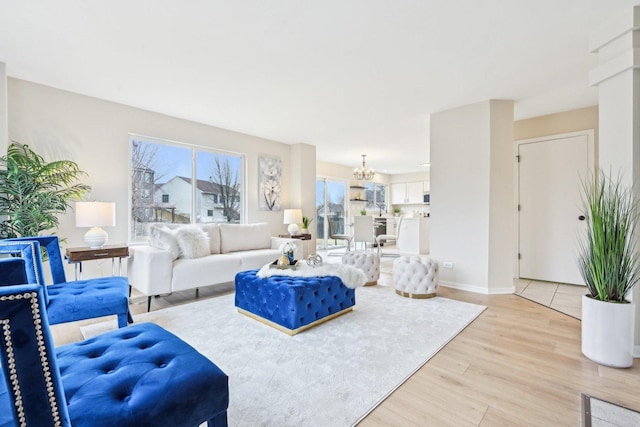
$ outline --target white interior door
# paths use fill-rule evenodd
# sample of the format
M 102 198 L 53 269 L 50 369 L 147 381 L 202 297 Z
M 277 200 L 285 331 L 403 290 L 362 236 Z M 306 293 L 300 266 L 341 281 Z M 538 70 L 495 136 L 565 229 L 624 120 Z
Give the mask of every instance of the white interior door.
M 585 223 L 580 218 L 582 213 L 581 180 L 593 166 L 593 131 L 581 132 L 517 142 L 518 160 L 518 177 L 519 277 L 546 281 L 575 284 L 584 284 L 578 269 L 576 259 L 578 240 L 584 231 Z

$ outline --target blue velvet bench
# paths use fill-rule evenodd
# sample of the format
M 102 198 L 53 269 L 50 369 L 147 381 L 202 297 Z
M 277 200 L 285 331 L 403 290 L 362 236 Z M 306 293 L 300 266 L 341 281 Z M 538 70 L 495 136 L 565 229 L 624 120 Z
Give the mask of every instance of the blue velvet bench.
M 235 278 L 235 304 L 239 312 L 289 334 L 294 335 L 318 324 L 336 317 L 352 310 L 355 303 L 355 291 L 345 286 L 338 276 L 308 277 L 274 276 L 262 279 L 256 275 L 258 270 L 249 270 L 237 274 Z
M 227 410 L 229 402 L 228 377 L 220 368 L 175 335 L 152 323 L 142 323 L 119 329 L 79 342 L 54 348 L 48 324 L 40 285 L 0 286 L 0 409 L 0 426 L 87 427 L 197 426 L 204 422 L 210 427 L 227 427 Z

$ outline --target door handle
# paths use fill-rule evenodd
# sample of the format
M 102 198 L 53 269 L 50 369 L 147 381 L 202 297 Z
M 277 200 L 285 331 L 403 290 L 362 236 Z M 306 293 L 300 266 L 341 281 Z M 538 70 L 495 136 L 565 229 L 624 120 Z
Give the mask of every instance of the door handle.
M 581 221 L 583 221 L 587 218 L 583 215 L 581 215 L 577 218 Z

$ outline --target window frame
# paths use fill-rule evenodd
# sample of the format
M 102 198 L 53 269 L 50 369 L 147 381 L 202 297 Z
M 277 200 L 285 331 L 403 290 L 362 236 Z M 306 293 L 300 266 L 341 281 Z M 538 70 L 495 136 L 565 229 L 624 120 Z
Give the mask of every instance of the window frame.
M 365 191 L 365 210 L 369 210 L 380 209 L 377 205 L 379 203 L 383 203 L 385 206 L 385 213 L 388 213 L 389 209 L 389 202 L 388 204 L 389 196 L 389 184 L 381 183 L 370 181 L 364 183 Z M 384 200 L 381 202 L 377 201 L 378 187 L 384 187 Z M 372 199 L 371 203 L 367 197 L 369 190 L 373 196 L 373 201 Z M 367 186 L 373 186 L 372 189 Z
M 133 224 L 133 172 L 133 142 L 137 141 L 191 150 L 191 184 L 191 197 L 189 219 L 189 224 L 196 224 L 206 222 L 199 218 L 199 206 L 197 194 L 199 185 L 193 185 L 194 179 L 196 183 L 198 179 L 197 158 L 198 153 L 236 157 L 239 162 L 237 173 L 239 195 L 235 197 L 239 202 L 238 208 L 239 216 L 238 223 L 245 223 L 247 216 L 248 197 L 247 172 L 247 158 L 246 154 L 197 144 L 174 141 L 166 139 L 130 133 L 128 147 L 128 160 L 129 164 L 128 177 L 128 212 L 127 217 L 129 241 L 133 243 L 141 243 L 148 242 L 149 237 L 145 234 L 136 236 Z M 148 184 L 152 181 L 150 172 L 142 171 L 144 175 L 141 179 Z M 155 188 L 150 197 L 155 204 L 156 202 Z M 142 207 L 147 212 L 154 207 Z M 164 194 L 160 194 L 159 200 L 163 200 Z M 143 223 L 150 223 L 153 221 L 147 221 Z M 176 174 L 172 179 L 180 175 Z M 198 178 L 201 182 L 204 178 Z M 205 214 L 204 218 L 209 218 Z M 156 203 L 164 203 L 159 201 Z

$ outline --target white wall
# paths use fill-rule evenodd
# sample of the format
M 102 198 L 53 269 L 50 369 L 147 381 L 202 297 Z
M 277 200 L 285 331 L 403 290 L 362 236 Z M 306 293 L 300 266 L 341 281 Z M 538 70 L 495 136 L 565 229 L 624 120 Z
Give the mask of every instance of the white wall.
M 425 181 L 429 181 L 430 179 L 429 173 L 426 169 L 424 172 L 406 173 L 389 175 L 389 182 L 392 183 L 410 182 Z
M 132 133 L 246 154 L 247 222 L 269 221 L 273 235 L 286 232 L 286 225 L 282 224 L 282 212 L 259 211 L 257 207 L 258 193 L 258 156 L 263 153 L 282 159 L 282 207 L 290 205 L 291 177 L 291 146 L 286 144 L 197 123 L 56 89 L 17 79 L 8 78 L 8 98 L 9 138 L 28 145 L 48 160 L 67 159 L 75 161 L 88 175 L 83 181 L 92 186 L 91 199 L 117 202 L 117 226 L 107 230 L 110 236 L 110 243 L 122 243 L 128 241 L 128 218 L 129 134 Z M 74 214 L 71 212 L 60 218 L 59 235 L 67 239 L 66 246 L 83 246 L 84 229 L 77 229 L 74 224 Z M 297 158 L 301 170 L 315 167 L 315 156 L 309 159 Z M 303 188 L 315 189 L 315 180 L 305 175 L 299 179 Z
M 481 293 L 513 292 L 513 273 L 510 252 L 504 262 L 490 262 L 490 251 L 495 251 L 497 256 L 503 256 L 509 244 L 502 245 L 497 239 L 506 239 L 513 244 L 514 229 L 512 220 L 506 219 L 504 213 L 513 203 L 513 172 L 508 172 L 504 162 L 511 166 L 507 153 L 512 154 L 512 132 L 513 120 L 512 105 L 511 101 L 486 101 L 431 115 L 431 152 L 430 189 L 432 201 L 430 206 L 431 218 L 430 248 L 432 257 L 440 262 L 449 261 L 455 265 L 453 269 L 440 268 L 440 279 L 443 284 Z M 510 191 L 512 200 L 505 194 Z M 502 219 L 508 223 L 499 224 Z
M 300 143 L 291 146 L 292 155 L 291 158 L 291 174 L 290 178 L 291 182 L 291 208 L 301 208 L 303 216 L 311 217 L 314 221 L 311 225 L 310 233 L 312 236 L 311 241 L 304 242 L 307 252 L 315 252 L 317 233 L 314 232 L 316 223 L 315 183 L 316 179 L 316 146 Z M 303 224 L 299 224 L 301 228 Z
M 513 101 L 491 101 L 490 122 L 491 135 L 490 150 L 489 249 L 489 277 L 488 283 L 489 293 L 512 292 L 512 290 L 514 273 L 513 269 L 504 267 L 513 257 L 515 249 L 515 202 L 514 198 L 515 190 L 513 139 Z

